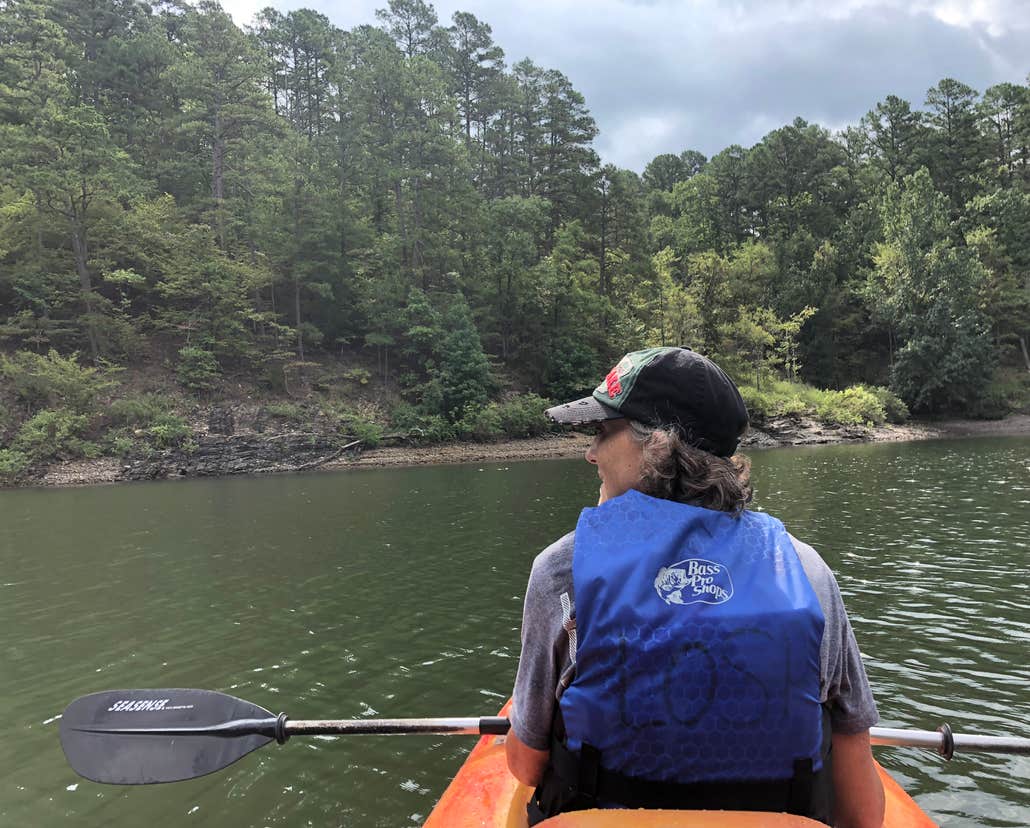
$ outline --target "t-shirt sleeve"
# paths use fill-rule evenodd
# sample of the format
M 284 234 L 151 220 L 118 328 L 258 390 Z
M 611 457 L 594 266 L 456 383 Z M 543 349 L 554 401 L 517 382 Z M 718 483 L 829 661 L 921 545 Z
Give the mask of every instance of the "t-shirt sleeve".
M 792 537 L 793 543 L 824 614 L 825 624 L 821 649 L 821 700 L 828 705 L 833 732 L 848 734 L 860 732 L 874 726 L 879 719 L 877 708 L 853 630 L 846 612 L 838 584 L 831 570 L 812 548 Z
M 521 638 L 522 648 L 513 694 L 513 704 L 509 715 L 513 731 L 524 744 L 538 750 L 549 750 L 552 720 L 557 702 L 556 693 L 568 648 L 568 636 L 562 610 L 562 594 L 566 595 L 566 606 L 571 606 L 571 562 L 573 537 L 571 533 L 543 551 L 534 561 L 525 597 Z

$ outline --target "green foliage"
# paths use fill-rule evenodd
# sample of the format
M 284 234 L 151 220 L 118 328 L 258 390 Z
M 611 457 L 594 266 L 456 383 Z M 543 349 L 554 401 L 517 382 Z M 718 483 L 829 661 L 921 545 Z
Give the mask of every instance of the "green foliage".
M 406 433 L 409 439 L 419 443 L 429 444 L 453 440 L 458 435 L 455 426 L 443 417 L 438 415 L 420 413 L 418 409 L 406 403 L 399 403 L 391 412 L 390 418 L 393 428 L 400 432 Z
M 457 436 L 483 442 L 491 442 L 505 438 L 521 438 L 537 436 L 555 428 L 543 415 L 543 411 L 551 405 L 548 401 L 534 394 L 516 395 L 500 402 L 491 402 L 483 406 L 468 406 L 461 419 L 454 424 Z
M 137 451 L 138 447 L 137 441 L 131 436 L 120 430 L 108 432 L 105 441 L 105 454 L 117 457 L 128 457 Z
M 1030 413 L 1030 373 L 1020 368 L 1014 367 L 997 372 L 992 382 L 991 388 L 996 390 L 1003 395 L 1008 402 L 1010 410 L 1026 413 Z
M 214 354 L 202 348 L 190 346 L 180 349 L 179 354 L 180 359 L 176 371 L 179 381 L 186 387 L 192 390 L 206 390 L 213 386 L 220 372 L 219 364 Z
M 484 406 L 468 405 L 462 415 L 454 424 L 455 429 L 459 437 L 473 440 L 479 442 L 493 442 L 502 438 L 504 434 L 500 413 L 496 404 L 491 403 Z
M 374 448 L 380 444 L 383 434 L 383 426 L 360 412 L 345 412 L 340 416 L 339 427 L 341 433 L 350 440 L 361 440 L 364 448 Z
M 21 425 L 11 446 L 14 451 L 25 455 L 33 462 L 97 457 L 100 451 L 95 444 L 83 438 L 89 424 L 88 417 L 66 409 L 48 409 L 39 412 Z
M 352 367 L 342 372 L 341 377 L 344 381 L 363 386 L 368 385 L 372 378 L 372 376 L 369 371 L 361 367 Z
M 78 362 L 76 353 L 64 358 L 51 348 L 46 356 L 24 351 L 17 352 L 10 357 L 0 354 L 0 377 L 16 396 L 27 404 L 30 411 L 36 411 L 42 408 L 63 407 L 75 412 L 85 412 L 89 410 L 94 400 L 114 387 L 113 370 L 109 368 L 82 367 Z
M 0 481 L 11 483 L 17 480 L 20 475 L 28 469 L 30 462 L 28 455 L 20 451 L 12 449 L 0 448 Z
M 443 319 L 446 332 L 440 342 L 437 353 L 438 365 L 435 380 L 439 385 L 441 396 L 441 413 L 453 421 L 461 420 L 467 408 L 481 406 L 486 402 L 494 384 L 491 376 L 489 363 L 482 349 L 478 334 L 474 326 L 468 305 L 463 296 L 459 295 L 454 298 Z
M 1012 411 L 1011 403 L 1004 391 L 993 385 L 989 385 L 968 411 L 969 416 L 975 419 L 992 420 L 998 420 L 1003 418 Z
M 114 399 L 107 407 L 107 412 L 113 424 L 125 426 L 142 428 L 150 425 L 158 418 L 168 411 L 168 403 L 166 398 L 158 394 L 150 393 Z
M 821 404 L 817 407 L 816 414 L 824 422 L 845 425 L 878 425 L 886 422 L 886 414 L 878 396 L 860 384 L 838 392 L 827 391 Z
M 186 421 L 180 417 L 170 412 L 163 412 L 156 417 L 145 431 L 145 435 L 154 446 L 161 448 L 166 448 L 183 445 L 188 437 L 192 436 L 192 430 Z
M 900 424 L 906 422 L 909 417 L 909 411 L 903 400 L 887 388 L 879 386 L 873 386 L 865 389 L 876 397 L 884 412 L 887 422 L 894 424 Z
M 987 272 L 971 250 L 954 246 L 947 233 L 948 223 L 946 198 L 934 189 L 929 173 L 924 169 L 889 187 L 882 203 L 885 242 L 877 245 L 875 290 L 879 292 L 881 312 L 897 331 L 901 341 L 891 372 L 892 387 L 913 411 L 938 412 L 968 409 L 979 398 L 989 380 L 993 354 L 987 324 L 978 299 L 987 284 Z
M 748 412 L 750 421 L 754 424 L 761 425 L 771 417 L 777 414 L 775 402 L 769 394 L 759 391 L 752 386 L 742 384 L 739 389 Z
M 1024 370 L 1014 368 L 998 371 L 994 376 L 981 398 L 969 413 L 972 417 L 980 419 L 998 419 L 1013 411 L 1030 413 L 1030 375 Z
M 799 395 L 795 395 L 786 398 L 777 400 L 775 404 L 775 413 L 778 416 L 793 417 L 798 417 L 807 413 L 810 409 L 809 404 Z
M 273 402 L 265 405 L 264 410 L 268 415 L 276 419 L 291 422 L 302 422 L 307 419 L 307 415 L 303 407 L 295 403 L 289 402 Z
M 859 385 L 849 387 L 843 391 L 821 390 L 805 384 L 781 380 L 764 383 L 761 392 L 748 384 L 741 385 L 740 389 L 752 422 L 759 426 L 772 417 L 811 417 L 828 424 L 855 425 L 880 425 L 886 422 L 899 423 L 907 420 L 908 412 L 903 402 L 887 388 Z
M 585 343 L 567 339 L 557 342 L 547 350 L 544 375 L 543 391 L 549 398 L 565 400 L 583 396 L 591 391 L 596 385 L 602 373 L 602 369 L 596 353 Z
M 535 394 L 530 393 L 514 396 L 493 405 L 497 408 L 501 430 L 507 437 L 534 437 L 551 431 L 555 426 L 542 413 L 553 404 L 551 402 Z
M 266 370 L 268 385 L 290 395 L 333 386 L 315 371 L 341 348 L 364 342 L 386 394 L 404 394 L 438 434 L 435 417 L 464 422 L 496 393 L 493 373 L 557 400 L 586 394 L 621 353 L 642 346 L 684 344 L 717 358 L 755 386 L 755 410 L 771 415 L 816 409 L 808 391 L 780 393 L 779 378 L 843 387 L 887 381 L 915 412 L 998 410 L 1015 398 L 991 391 L 991 372 L 1021 365 L 1028 337 L 1030 90 L 1022 78 L 978 92 L 947 77 L 928 90 L 921 110 L 891 94 L 837 136 L 800 118 L 773 129 L 752 147 L 730 146 L 708 159 L 694 150 L 658 155 L 640 175 L 600 163 L 592 144 L 598 130 L 582 96 L 562 73 L 524 59 L 507 68 L 487 23 L 461 11 L 442 27 L 428 2 L 395 0 L 374 25 L 342 31 L 314 10 L 262 11 L 246 32 L 217 4 L 75 3 L 68 0 L 8 0 L 0 17 L 0 342 L 54 355 L 7 356 L 0 359 L 0 386 L 30 414 L 47 408 L 86 413 L 108 394 L 109 370 L 77 367 L 76 350 L 98 366 L 108 357 L 139 365 L 177 351 L 180 382 L 193 392 L 211 389 L 223 371 L 235 378 Z M 141 425 L 155 414 L 126 404 L 113 419 Z M 362 368 L 341 377 L 355 387 L 372 382 Z

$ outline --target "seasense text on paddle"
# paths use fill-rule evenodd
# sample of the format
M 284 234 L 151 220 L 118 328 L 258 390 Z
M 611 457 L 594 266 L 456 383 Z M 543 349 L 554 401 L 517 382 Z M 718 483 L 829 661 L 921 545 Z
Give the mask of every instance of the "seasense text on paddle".
M 165 699 L 135 700 L 118 700 L 108 708 L 108 712 L 147 712 L 167 710 L 190 709 L 194 705 L 169 705 L 170 699 L 164 698 Z

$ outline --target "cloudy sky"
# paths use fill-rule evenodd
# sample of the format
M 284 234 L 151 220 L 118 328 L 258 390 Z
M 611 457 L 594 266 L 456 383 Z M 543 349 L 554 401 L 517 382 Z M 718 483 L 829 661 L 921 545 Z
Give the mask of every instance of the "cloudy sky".
M 1025 83 L 1030 69 L 1030 0 L 619 0 L 442 0 L 433 4 L 444 26 L 455 11 L 469 11 L 492 27 L 495 42 L 504 49 L 508 66 L 527 55 L 540 66 L 562 70 L 584 96 L 601 132 L 594 143 L 603 160 L 639 171 L 656 154 L 693 148 L 709 156 L 735 142 L 750 147 L 766 133 L 800 116 L 834 130 L 855 122 L 885 96 L 895 93 L 921 108 L 927 88 L 950 76 L 980 91 L 1000 81 Z M 374 9 L 387 6 L 384 0 L 222 0 L 239 25 L 249 24 L 256 10 L 270 4 L 284 11 L 300 7 L 316 8 L 342 29 L 375 22 Z

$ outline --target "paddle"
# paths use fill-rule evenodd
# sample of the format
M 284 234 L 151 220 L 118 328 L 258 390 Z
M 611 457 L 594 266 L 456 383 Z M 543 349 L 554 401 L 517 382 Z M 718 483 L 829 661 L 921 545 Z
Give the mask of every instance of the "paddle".
M 81 776 L 94 781 L 113 784 L 146 784 L 181 781 L 216 772 L 274 740 L 281 744 L 294 735 L 351 734 L 504 735 L 508 730 L 508 720 L 502 717 L 374 720 L 330 720 L 288 721 L 285 714 L 274 715 L 266 709 L 224 693 L 195 689 L 137 689 L 98 692 L 74 700 L 63 713 L 59 727 L 62 746 L 71 767 Z
M 62 746 L 71 767 L 81 776 L 97 782 L 116 784 L 147 784 L 180 781 L 202 776 L 221 769 L 274 740 L 281 744 L 294 735 L 349 734 L 503 735 L 509 730 L 509 721 L 503 717 L 357 720 L 288 720 L 285 714 L 274 715 L 266 709 L 224 693 L 194 689 L 134 690 L 103 691 L 75 699 L 64 712 L 59 725 Z M 1030 754 L 1030 739 L 953 734 L 945 724 L 939 732 L 872 728 L 872 744 L 935 748 L 949 760 L 955 749 Z

